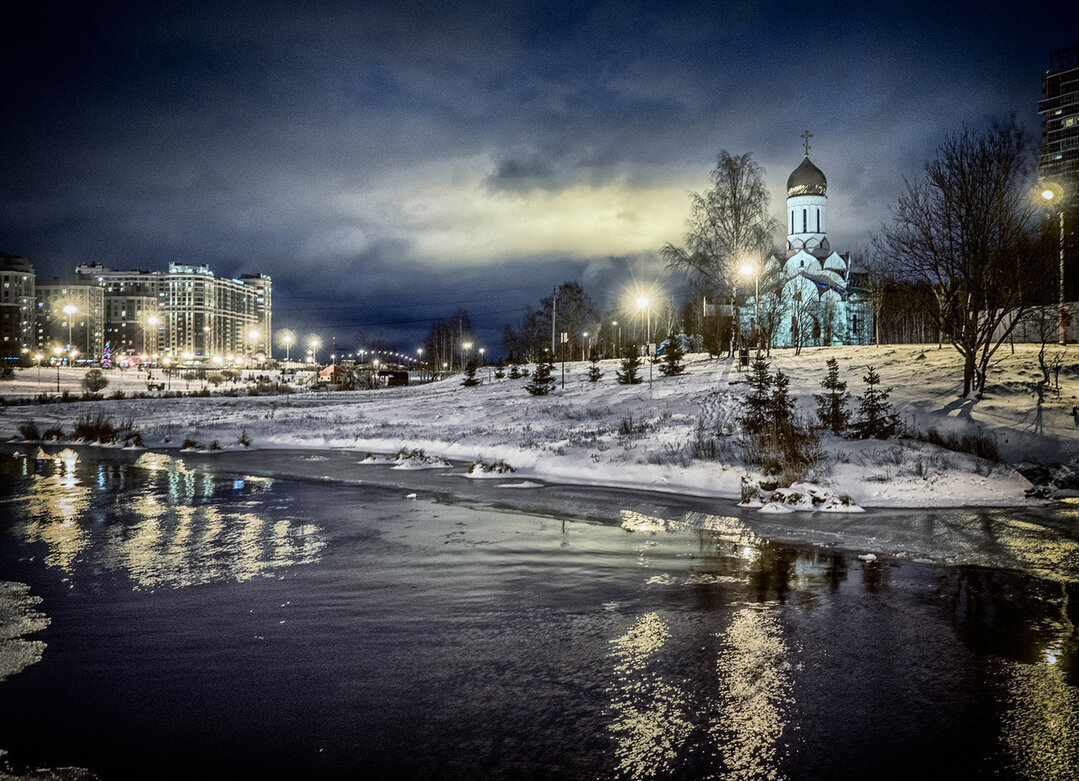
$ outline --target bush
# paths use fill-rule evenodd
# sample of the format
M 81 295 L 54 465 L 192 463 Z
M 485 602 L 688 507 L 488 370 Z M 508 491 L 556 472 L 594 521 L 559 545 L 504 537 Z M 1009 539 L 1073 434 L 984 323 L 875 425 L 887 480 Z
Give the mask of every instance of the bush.
M 111 394 L 109 398 L 116 400 L 121 400 L 127 397 L 124 391 L 118 389 Z
M 77 421 L 72 435 L 73 439 L 87 442 L 112 443 L 119 439 L 120 431 L 106 416 L 99 414 L 95 417 L 87 416 Z
M 189 438 L 185 438 L 182 443 L 181 448 L 182 450 L 197 449 L 201 449 L 202 446 L 198 442 L 194 440 Z
M 41 438 L 45 441 L 57 441 L 64 440 L 66 436 L 61 428 L 55 427 L 44 430 Z
M 19 425 L 19 430 L 20 434 L 24 440 L 31 441 L 39 440 L 42 438 L 37 426 L 32 420 Z
M 143 447 L 143 441 L 140 433 L 136 431 L 129 431 L 123 435 L 122 442 L 124 447 L 136 447 L 140 448 Z
M 82 387 L 87 394 L 96 394 L 103 390 L 109 383 L 108 378 L 101 369 L 94 368 L 86 372 L 81 381 Z
M 245 429 L 242 429 L 239 437 L 235 443 L 244 447 L 250 447 L 251 441 Z

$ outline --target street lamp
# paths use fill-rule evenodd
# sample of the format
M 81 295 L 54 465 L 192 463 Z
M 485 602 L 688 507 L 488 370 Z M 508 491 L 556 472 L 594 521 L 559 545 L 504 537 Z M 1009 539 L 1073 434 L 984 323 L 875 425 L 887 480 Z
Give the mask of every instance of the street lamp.
M 43 355 L 41 353 L 37 353 L 34 357 L 37 364 L 37 378 L 38 384 L 40 384 L 41 374 L 41 363 L 43 359 Z
M 619 357 L 619 353 L 621 349 L 621 327 L 618 321 L 612 321 L 612 327 L 617 327 L 617 341 L 613 347 L 614 357 Z
M 1064 274 L 1065 240 L 1064 223 L 1063 190 L 1057 183 L 1046 183 L 1040 193 L 1041 197 L 1048 206 L 1057 208 L 1059 217 L 1059 260 L 1058 283 L 1058 302 L 1061 321 L 1060 336 L 1060 344 L 1067 344 L 1067 332 L 1064 321 L 1065 305 Z
M 286 367 L 289 362 L 290 348 L 294 338 L 291 333 L 286 333 L 282 335 L 282 340 L 286 348 Z
M 317 365 L 317 352 L 320 345 L 320 341 L 316 338 L 312 338 L 309 342 L 309 347 L 311 351 L 313 360 Z
M 466 353 L 466 362 L 470 355 L 470 351 L 472 347 L 472 341 L 463 342 L 462 346 Z M 462 369 L 464 368 L 462 365 Z
M 641 294 L 636 297 L 636 305 L 638 309 L 646 312 L 647 321 L 646 334 L 646 353 L 649 359 L 649 386 L 652 386 L 653 371 L 651 355 L 650 318 L 651 309 L 650 308 L 651 301 L 647 295 Z
M 67 317 L 68 333 L 68 347 L 70 348 L 72 341 L 72 316 L 78 311 L 75 306 L 69 303 L 64 306 L 62 310 Z
M 151 315 L 146 320 L 146 326 L 154 330 L 155 332 L 155 341 L 154 348 L 156 351 L 156 328 L 160 320 L 155 316 Z M 147 352 L 147 328 L 144 326 L 143 333 L 143 352 Z
M 56 358 L 56 363 L 57 375 L 56 379 L 57 387 L 57 393 L 60 393 L 60 365 L 61 361 L 60 357 L 63 351 L 62 347 L 58 346 L 53 348 L 53 352 Z
M 757 339 L 757 352 L 760 353 L 761 345 L 761 340 L 759 312 L 759 266 L 751 261 L 748 260 L 743 262 L 740 268 L 741 275 L 748 280 L 751 276 L 754 280 L 754 327 Z
M 583 332 L 583 337 L 588 345 L 587 350 L 587 355 L 582 356 L 582 360 L 586 360 L 590 354 L 590 347 L 589 332 Z

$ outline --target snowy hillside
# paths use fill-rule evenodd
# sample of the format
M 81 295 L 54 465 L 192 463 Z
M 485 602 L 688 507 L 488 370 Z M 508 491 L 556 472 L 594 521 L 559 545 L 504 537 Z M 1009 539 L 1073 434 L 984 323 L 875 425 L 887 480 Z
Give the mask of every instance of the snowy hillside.
M 588 363 L 567 363 L 565 379 L 548 397 L 533 397 L 524 390 L 527 379 L 496 379 L 483 368 L 480 387 L 462 387 L 460 375 L 432 384 L 374 391 L 300 392 L 289 395 L 162 399 L 132 399 L 6 406 L 0 410 L 0 438 L 19 441 L 20 425 L 31 420 L 42 430 L 56 426 L 69 433 L 78 419 L 99 413 L 116 422 L 129 422 L 150 448 L 179 448 L 185 440 L 223 448 L 222 459 L 245 436 L 254 448 L 343 449 L 380 455 L 421 449 L 425 456 L 511 467 L 515 478 L 657 490 L 697 496 L 739 497 L 743 474 L 737 419 L 746 389 L 743 373 L 729 360 L 691 355 L 684 375 L 667 379 L 655 370 L 652 382 L 629 386 L 615 382 L 616 360 L 602 362 L 603 377 L 595 384 L 587 380 Z M 1066 465 L 1053 473 L 1059 478 L 1076 459 L 1079 433 L 1072 410 L 1079 401 L 1079 350 L 1052 347 L 1060 359 L 1059 386 L 1045 396 L 1039 424 L 1034 385 L 1039 376 L 1035 346 L 1017 346 L 1014 355 L 1005 348 L 991 374 L 985 398 L 977 402 L 961 398 L 960 360 L 953 349 L 928 346 L 814 348 L 795 356 L 792 350 L 774 351 L 770 368 L 787 372 L 800 414 L 812 416 L 827 358 L 835 357 L 852 394 L 861 394 L 866 365 L 874 365 L 893 392 L 891 400 L 904 425 L 924 433 L 931 428 L 957 439 L 972 433 L 995 443 L 1002 461 Z M 822 442 L 826 457 L 811 478 L 834 494 L 847 494 L 862 506 L 895 507 L 1023 504 L 1031 484 L 1010 466 L 914 440 L 856 441 L 828 436 Z M 56 390 L 56 370 L 25 369 L 0 386 L 6 400 Z M 106 393 L 145 390 L 145 377 L 131 371 L 111 374 Z M 62 370 L 60 383 L 74 391 L 82 372 Z M 477 476 L 505 476 L 509 472 L 477 470 Z M 173 390 L 183 390 L 186 383 L 173 379 Z

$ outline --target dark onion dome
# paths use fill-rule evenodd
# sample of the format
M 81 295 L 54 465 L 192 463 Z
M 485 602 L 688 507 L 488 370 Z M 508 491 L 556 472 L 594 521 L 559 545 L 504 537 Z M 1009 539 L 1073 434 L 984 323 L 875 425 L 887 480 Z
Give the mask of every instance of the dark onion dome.
M 809 159 L 807 154 L 802 162 L 790 175 L 787 182 L 788 197 L 808 195 L 825 195 L 827 187 L 825 175 Z

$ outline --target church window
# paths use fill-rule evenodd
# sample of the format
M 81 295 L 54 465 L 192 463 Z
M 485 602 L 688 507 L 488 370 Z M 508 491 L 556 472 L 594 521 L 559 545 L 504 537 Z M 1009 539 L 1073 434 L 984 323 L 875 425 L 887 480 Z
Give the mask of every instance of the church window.
M 858 317 L 856 314 L 852 316 L 852 329 L 856 334 L 858 330 Z
M 802 231 L 803 233 L 807 232 L 807 210 L 803 208 L 802 213 Z
M 818 208 L 816 211 L 816 232 L 819 233 L 821 232 L 820 223 L 820 211 Z
M 790 216 L 790 232 L 792 235 L 795 231 L 795 227 L 794 223 L 795 217 L 794 211 L 792 209 Z

